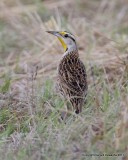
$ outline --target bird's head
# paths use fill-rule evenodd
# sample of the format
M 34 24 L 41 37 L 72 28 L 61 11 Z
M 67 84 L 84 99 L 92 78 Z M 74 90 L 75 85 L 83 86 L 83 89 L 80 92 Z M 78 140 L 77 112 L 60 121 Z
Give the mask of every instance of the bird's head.
M 62 45 L 64 49 L 64 51 L 72 51 L 77 49 L 75 38 L 71 33 L 64 31 L 47 31 L 47 32 L 56 36 L 57 36 Z

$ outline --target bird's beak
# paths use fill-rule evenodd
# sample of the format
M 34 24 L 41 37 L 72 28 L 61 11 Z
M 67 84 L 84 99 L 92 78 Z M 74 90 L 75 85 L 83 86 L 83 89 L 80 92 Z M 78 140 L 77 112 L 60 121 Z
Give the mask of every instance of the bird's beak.
M 60 36 L 59 32 L 55 31 L 45 31 L 48 33 L 52 34 L 56 36 Z
M 67 50 L 67 46 L 63 39 L 63 35 L 59 32 L 55 31 L 45 31 L 53 35 L 57 36 L 57 37 L 61 43 L 64 49 L 65 52 Z

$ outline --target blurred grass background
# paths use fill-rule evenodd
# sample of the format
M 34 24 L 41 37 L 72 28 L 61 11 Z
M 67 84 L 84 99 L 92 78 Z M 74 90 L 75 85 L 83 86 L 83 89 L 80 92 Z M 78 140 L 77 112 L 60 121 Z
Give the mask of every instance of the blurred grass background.
M 0 159 L 11 160 L 9 159 L 24 160 L 30 159 L 35 160 L 40 160 L 44 159 L 49 160 L 71 160 L 80 159 L 78 160 L 90 159 L 89 154 L 122 154 L 118 156 L 106 156 L 104 157 L 94 156 L 90 158 L 95 159 L 128 160 L 128 146 L 127 142 L 128 136 L 128 15 L 128 4 L 127 0 L 115 0 L 111 1 L 105 0 L 60 0 L 1 0 L 0 3 L 0 155 Z M 64 106 L 64 102 L 54 93 L 54 85 L 56 78 L 56 69 L 63 52 L 62 48 L 55 37 L 50 36 L 45 31 L 47 30 L 67 30 L 74 34 L 77 40 L 80 56 L 86 67 L 87 71 L 89 88 L 87 100 L 82 113 L 76 117 L 72 114 L 65 122 L 60 122 L 60 111 Z

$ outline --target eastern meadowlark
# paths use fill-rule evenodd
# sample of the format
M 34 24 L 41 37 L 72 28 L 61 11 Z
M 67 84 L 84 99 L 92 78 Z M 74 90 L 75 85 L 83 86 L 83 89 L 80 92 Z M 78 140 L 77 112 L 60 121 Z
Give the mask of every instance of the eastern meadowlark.
M 85 99 L 87 92 L 87 79 L 86 70 L 84 65 L 82 61 L 80 60 L 76 42 L 75 38 L 72 34 L 65 31 L 59 31 L 61 32 L 53 31 L 47 31 L 47 32 L 56 36 L 57 36 L 63 47 L 65 52 L 64 53 L 60 62 L 58 66 L 58 76 L 57 83 L 56 87 L 60 94 L 62 96 L 70 103 L 76 114 L 80 113 L 82 111 L 82 107 L 85 101 Z

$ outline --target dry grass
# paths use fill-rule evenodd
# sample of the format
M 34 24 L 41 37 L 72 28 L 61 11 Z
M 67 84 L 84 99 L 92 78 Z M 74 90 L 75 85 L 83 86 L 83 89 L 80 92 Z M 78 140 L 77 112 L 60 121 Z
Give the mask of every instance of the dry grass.
M 101 0 L 81 1 L 45 1 L 37 0 L 30 1 L 14 0 L 8 1 L 4 0 L 0 2 L 0 94 L 0 149 L 1 159 L 28 159 L 39 160 L 43 159 L 50 160 L 61 160 L 90 159 L 91 154 L 96 154 L 92 159 L 112 159 L 127 160 L 128 144 L 127 146 L 128 132 L 128 28 L 127 24 L 128 20 L 128 5 L 127 0 L 119 1 L 120 0 L 113 1 Z M 87 68 L 89 91 L 86 104 L 85 105 L 82 114 L 76 117 L 73 113 L 64 123 L 59 121 L 60 115 L 59 111 L 63 108 L 64 103 L 58 98 L 54 92 L 54 84 L 56 77 L 56 70 L 57 64 L 63 53 L 61 46 L 56 39 L 45 32 L 47 30 L 68 30 L 76 35 L 80 56 Z M 97 156 L 97 154 L 109 154 L 107 156 Z M 110 154 L 122 154 L 118 156 L 110 156 Z

